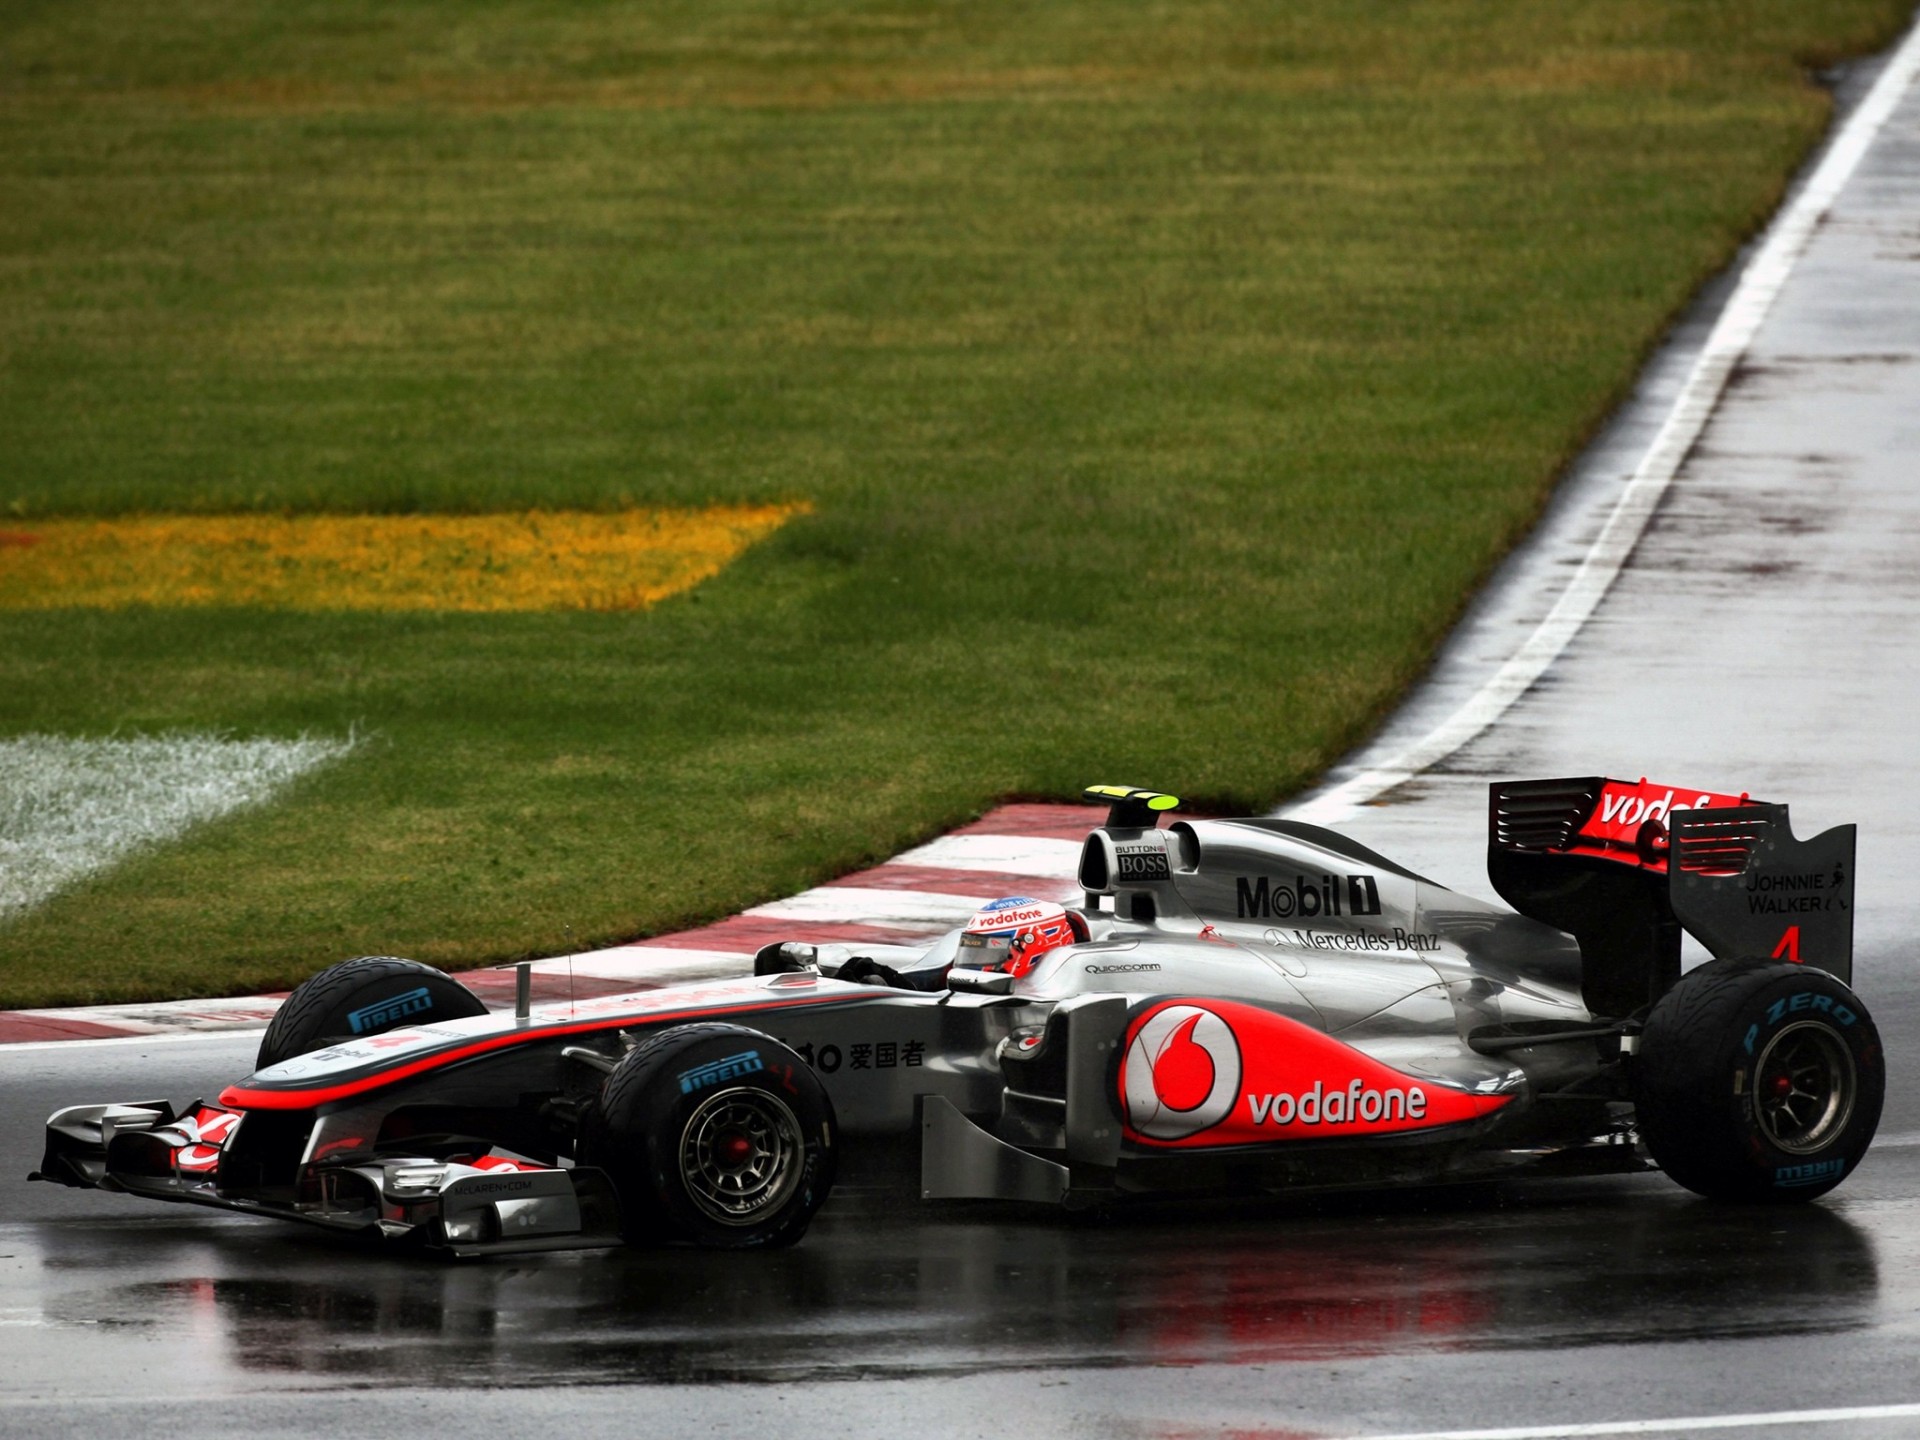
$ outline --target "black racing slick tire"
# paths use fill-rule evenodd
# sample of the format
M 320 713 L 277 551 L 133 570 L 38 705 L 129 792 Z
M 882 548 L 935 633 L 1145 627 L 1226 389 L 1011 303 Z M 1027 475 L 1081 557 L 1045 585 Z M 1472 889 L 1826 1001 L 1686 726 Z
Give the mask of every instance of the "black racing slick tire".
M 1634 1064 L 1634 1091 L 1639 1133 L 1654 1161 L 1676 1182 L 1710 1199 L 1784 1204 L 1809 1200 L 1831 1189 L 1852 1172 L 1872 1141 L 1885 1095 L 1885 1067 L 1880 1038 L 1864 1005 L 1846 984 L 1813 967 L 1767 960 L 1715 960 L 1687 974 L 1655 1005 L 1646 1022 Z
M 263 1037 L 256 1062 L 258 1069 L 332 1045 L 407 1026 L 486 1014 L 486 1007 L 470 990 L 437 968 L 399 957 L 371 956 L 342 961 L 312 976 L 295 989 L 278 1010 Z
M 701 1023 L 673 1027 L 644 1039 L 623 1060 L 583 1118 L 577 1155 L 581 1163 L 605 1170 L 619 1198 L 623 1233 L 630 1244 L 649 1245 L 678 1240 L 709 1248 L 738 1249 L 789 1245 L 799 1240 L 832 1187 L 837 1157 L 836 1121 L 830 1099 L 807 1063 L 784 1044 L 760 1032 L 730 1023 Z

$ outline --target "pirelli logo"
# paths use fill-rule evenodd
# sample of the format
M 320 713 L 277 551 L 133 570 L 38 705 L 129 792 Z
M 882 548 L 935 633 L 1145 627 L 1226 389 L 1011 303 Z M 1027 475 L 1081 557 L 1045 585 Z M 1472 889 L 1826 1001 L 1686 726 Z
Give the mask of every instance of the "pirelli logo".
M 431 995 L 424 986 L 389 998 L 349 1013 L 347 1019 L 351 1034 L 363 1034 L 381 1029 L 406 1018 L 430 1010 L 433 1004 Z
M 676 1079 L 683 1094 L 689 1094 L 699 1089 L 764 1070 L 765 1066 L 757 1050 L 749 1050 L 715 1060 L 679 1073 Z

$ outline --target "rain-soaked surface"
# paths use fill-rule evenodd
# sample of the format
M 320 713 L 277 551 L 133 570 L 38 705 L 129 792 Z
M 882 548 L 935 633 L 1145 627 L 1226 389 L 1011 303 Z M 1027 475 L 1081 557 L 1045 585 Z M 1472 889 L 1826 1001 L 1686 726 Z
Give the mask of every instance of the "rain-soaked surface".
M 538 1415 L 582 1433 L 615 1432 L 643 1413 L 671 1433 L 750 1433 L 769 1414 L 858 1434 L 1000 1434 L 1005 1403 L 1048 1432 L 1163 1436 L 1357 1434 L 1443 1417 L 1455 1423 L 1698 1413 L 1704 1387 L 1733 1386 L 1735 1412 L 1908 1399 L 1920 1353 L 1920 1145 L 1899 1132 L 1828 1202 L 1780 1209 L 1729 1209 L 1697 1201 L 1658 1176 L 1516 1184 L 1273 1203 L 1134 1207 L 1092 1217 L 969 1204 L 930 1207 L 879 1183 L 839 1189 L 806 1241 L 791 1250 L 743 1255 L 617 1249 L 455 1262 L 383 1250 L 276 1223 L 24 1182 L 42 1116 L 59 1100 L 170 1093 L 183 1100 L 247 1066 L 250 1036 L 165 1043 L 122 1042 L 0 1051 L 0 1151 L 17 1158 L 0 1180 L 0 1432 L 65 1435 L 134 1423 L 151 1434 L 288 1433 L 324 1416 L 349 1429 L 429 1416 L 470 1433 L 520 1433 Z
M 1488 1191 L 1321 1207 L 1319 1213 L 1289 1207 L 1078 1223 L 962 1210 L 903 1215 L 840 1197 L 804 1245 L 770 1255 L 618 1250 L 457 1263 L 379 1256 L 257 1222 L 191 1215 L 8 1228 L 6 1307 L 18 1394 L 25 1357 L 45 1342 L 52 1362 L 87 1350 L 89 1365 L 118 1369 L 117 1352 L 170 1351 L 218 1385 L 639 1384 L 950 1376 L 995 1371 L 1343 1362 L 1426 1351 L 1461 1352 L 1869 1330 L 1881 1313 L 1880 1262 L 1871 1230 L 1824 1206 L 1728 1213 L 1689 1201 L 1656 1182 L 1551 1194 Z

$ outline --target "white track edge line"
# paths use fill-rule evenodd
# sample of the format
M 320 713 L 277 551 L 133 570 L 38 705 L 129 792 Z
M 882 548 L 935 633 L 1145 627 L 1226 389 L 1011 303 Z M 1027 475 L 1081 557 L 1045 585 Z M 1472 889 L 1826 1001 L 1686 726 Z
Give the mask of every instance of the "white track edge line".
M 1730 1415 L 1461 1430 L 1410 1432 L 1359 1437 L 1359 1440 L 1573 1440 L 1577 1437 L 1632 1435 L 1810 1424 L 1833 1424 L 1851 1421 L 1898 1419 L 1920 1417 L 1920 1402 Z
M 1920 69 L 1920 22 L 1915 22 L 1859 106 L 1850 115 L 1807 184 L 1770 227 L 1759 250 L 1749 262 L 1663 424 L 1565 590 L 1520 648 L 1448 718 L 1386 761 L 1283 813 L 1316 824 L 1336 821 L 1449 756 L 1487 729 L 1542 677 L 1592 615 L 1627 562 L 1660 501 L 1710 419 L 1736 363 L 1746 351 L 1815 231 Z

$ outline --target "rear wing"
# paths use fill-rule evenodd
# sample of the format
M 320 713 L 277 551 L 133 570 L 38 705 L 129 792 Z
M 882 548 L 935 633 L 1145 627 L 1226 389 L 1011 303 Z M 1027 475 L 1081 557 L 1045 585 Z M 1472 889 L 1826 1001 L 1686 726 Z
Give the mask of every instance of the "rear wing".
M 1718 958 L 1758 956 L 1811 964 L 1851 983 L 1856 826 L 1844 824 L 1803 842 L 1792 835 L 1787 806 L 1754 801 L 1750 797 L 1597 777 L 1502 782 L 1491 786 L 1488 867 L 1493 886 L 1517 911 L 1574 934 L 1582 950 L 1584 999 L 1596 1015 L 1627 1016 L 1658 998 L 1678 977 L 1682 927 Z

